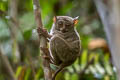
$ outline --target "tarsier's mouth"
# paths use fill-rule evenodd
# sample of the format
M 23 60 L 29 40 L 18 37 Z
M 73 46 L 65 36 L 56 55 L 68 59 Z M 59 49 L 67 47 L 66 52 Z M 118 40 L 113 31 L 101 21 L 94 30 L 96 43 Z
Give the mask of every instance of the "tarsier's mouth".
M 68 32 L 64 30 L 60 31 L 64 33 L 66 32 Z
M 61 28 L 60 30 L 63 34 L 64 33 L 69 31 L 66 29 Z
M 59 30 L 63 33 L 68 32 L 68 30 L 64 29 L 65 30 Z

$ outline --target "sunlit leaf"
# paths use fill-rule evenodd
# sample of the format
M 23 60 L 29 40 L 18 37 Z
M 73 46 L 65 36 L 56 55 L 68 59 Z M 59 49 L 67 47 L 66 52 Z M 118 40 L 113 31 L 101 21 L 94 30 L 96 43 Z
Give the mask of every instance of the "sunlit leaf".
M 29 68 L 27 68 L 26 73 L 24 79 L 25 80 L 30 80 L 31 73 L 31 69 Z
M 80 71 L 81 68 L 79 64 L 79 59 L 77 59 L 74 64 L 75 65 L 73 65 L 76 70 L 79 71 Z
M 87 55 L 87 50 L 84 50 L 81 57 L 81 68 L 83 69 L 85 66 L 87 62 L 87 58 L 88 60 Z
M 71 80 L 78 80 L 79 79 L 77 74 L 73 74 L 71 77 Z
M 43 78 L 44 73 L 43 75 L 43 69 L 40 67 L 37 72 L 35 76 L 37 80 L 38 79 L 39 80 L 42 76 Z
M 103 67 L 98 63 L 94 65 L 96 66 L 95 67 L 98 72 L 103 75 L 105 74 L 105 71 Z
M 70 65 L 68 68 L 67 66 L 68 71 L 72 73 L 75 71 L 73 69 Z
M 99 53 L 95 53 L 95 64 L 99 63 L 99 59 L 100 57 Z
M 65 80 L 71 80 L 71 76 L 67 71 L 65 74 Z
M 20 74 L 22 69 L 22 66 L 19 66 L 16 71 L 16 76 L 17 78 Z
M 109 61 L 110 59 L 109 53 L 106 53 L 104 56 L 104 63 L 105 69 L 107 73 L 107 74 L 112 75 L 113 75 L 113 71 Z
M 97 74 L 96 68 L 95 68 L 91 65 L 90 64 L 89 69 L 93 74 Z
M 110 77 L 107 75 L 105 75 L 104 80 L 110 80 Z

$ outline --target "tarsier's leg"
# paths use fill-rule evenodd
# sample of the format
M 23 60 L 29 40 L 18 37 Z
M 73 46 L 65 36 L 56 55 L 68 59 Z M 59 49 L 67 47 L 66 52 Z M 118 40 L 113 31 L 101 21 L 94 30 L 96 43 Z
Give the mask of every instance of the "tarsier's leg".
M 61 61 L 57 53 L 56 49 L 56 45 L 55 38 L 57 38 L 53 36 L 50 41 L 50 47 L 51 55 L 53 56 L 54 60 L 53 60 L 55 65 L 57 65 L 61 64 Z
M 64 61 L 62 62 L 69 60 L 69 57 L 72 56 L 71 48 L 69 44 L 62 38 L 57 36 L 54 36 L 54 38 L 52 38 L 52 40 L 55 44 L 54 45 L 54 53 L 53 53 L 55 56 L 56 58 L 57 56 L 56 60 L 60 59 L 58 60 L 60 61 Z M 55 54 L 55 52 L 56 52 L 56 53 Z
M 47 55 L 42 57 L 44 57 L 44 58 L 49 60 L 50 62 L 50 63 L 54 64 L 53 60 L 54 62 L 54 60 L 51 56 L 49 51 L 48 48 L 45 48 L 41 47 L 41 50 Z

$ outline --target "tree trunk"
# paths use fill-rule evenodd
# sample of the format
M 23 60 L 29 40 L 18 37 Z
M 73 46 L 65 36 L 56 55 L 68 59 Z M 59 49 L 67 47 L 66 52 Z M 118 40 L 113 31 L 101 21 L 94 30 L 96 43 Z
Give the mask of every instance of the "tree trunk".
M 94 0 L 95 3 L 99 14 L 101 19 L 104 26 L 104 30 L 105 30 L 108 41 L 109 47 L 111 51 L 112 58 L 114 63 L 113 63 L 117 70 L 117 76 L 118 80 L 120 80 L 120 57 L 119 59 L 120 55 L 120 0 Z

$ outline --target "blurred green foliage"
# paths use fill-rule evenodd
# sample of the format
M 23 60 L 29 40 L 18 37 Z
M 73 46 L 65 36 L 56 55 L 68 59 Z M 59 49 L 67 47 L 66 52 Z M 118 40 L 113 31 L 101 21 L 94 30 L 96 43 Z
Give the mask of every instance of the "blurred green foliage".
M 74 17 L 79 16 L 79 22 L 76 26 L 77 30 L 79 33 L 81 37 L 81 42 L 82 48 L 80 57 L 79 57 L 73 65 L 68 67 L 58 74 L 56 80 L 116 80 L 116 76 L 114 68 L 112 64 L 110 53 L 109 51 L 106 52 L 100 47 L 96 49 L 89 49 L 88 45 L 92 39 L 98 38 L 102 38 L 106 41 L 105 33 L 104 35 L 103 27 L 100 21 L 95 7 L 93 2 L 90 0 L 40 0 L 41 12 L 42 16 L 42 20 L 45 28 L 47 28 L 49 32 L 53 22 L 52 20 L 53 16 L 58 15 L 66 15 Z M 10 19 L 8 18 L 9 16 L 9 4 L 10 0 L 0 0 L 0 45 L 2 46 L 6 56 L 7 56 L 12 67 L 18 80 L 33 80 L 35 79 L 40 80 L 44 80 L 44 76 L 43 72 L 42 67 L 39 50 L 39 43 L 36 31 L 35 32 L 36 27 L 34 17 L 32 0 L 19 0 L 18 5 L 18 16 L 19 26 L 18 30 L 16 34 L 17 38 L 17 42 L 18 44 L 21 57 L 20 62 L 15 65 L 14 61 L 13 52 L 13 48 L 16 49 L 15 47 L 12 47 L 13 43 L 10 31 L 10 28 L 8 23 Z M 0 61 L 0 80 L 6 80 L 6 73 L 4 73 L 4 68 L 3 71 L 1 66 L 2 66 Z M 33 66 L 35 69 L 35 73 L 34 75 L 31 66 L 31 62 L 27 54 L 32 55 L 31 59 L 34 65 Z M 92 63 L 88 64 L 92 59 L 93 59 Z

